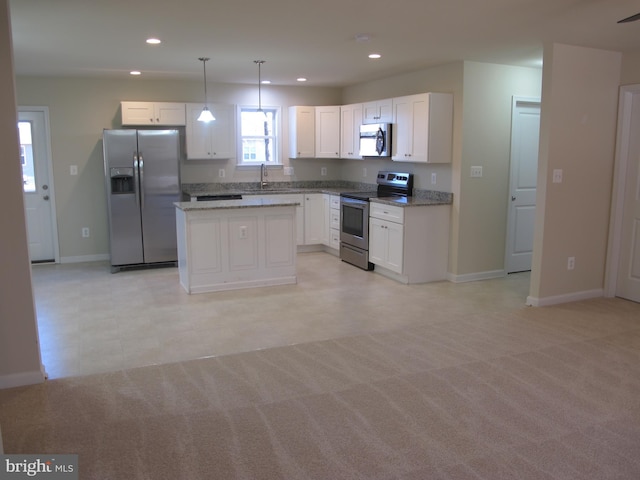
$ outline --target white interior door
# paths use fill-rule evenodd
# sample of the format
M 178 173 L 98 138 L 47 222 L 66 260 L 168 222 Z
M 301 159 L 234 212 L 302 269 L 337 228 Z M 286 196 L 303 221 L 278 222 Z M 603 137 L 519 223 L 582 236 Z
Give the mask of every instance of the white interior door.
M 507 273 L 526 271 L 531 270 L 535 219 L 539 132 L 540 120 L 540 99 L 514 97 L 512 115 L 511 160 L 510 169 L 510 194 L 508 214 L 505 268 Z
M 616 295 L 633 301 L 640 302 L 640 91 L 633 96 L 630 110 L 630 114 L 626 119 L 628 131 L 628 140 L 626 153 L 626 172 L 624 176 L 624 186 L 621 229 L 620 254 L 618 269 Z
M 57 231 L 55 225 L 55 212 L 53 200 L 53 188 L 50 170 L 51 162 L 50 155 L 47 110 L 43 108 L 35 109 L 26 109 L 20 108 L 18 112 L 19 129 L 20 135 L 21 161 L 23 172 L 23 188 L 30 258 L 32 262 L 52 262 L 57 261 Z

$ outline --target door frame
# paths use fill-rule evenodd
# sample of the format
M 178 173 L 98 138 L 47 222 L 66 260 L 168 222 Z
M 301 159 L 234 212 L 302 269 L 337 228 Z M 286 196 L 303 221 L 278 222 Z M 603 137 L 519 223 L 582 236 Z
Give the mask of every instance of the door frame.
M 45 140 L 45 146 L 47 161 L 47 170 L 49 177 L 49 187 L 50 205 L 52 217 L 52 232 L 53 240 L 54 260 L 55 264 L 60 263 L 60 257 L 58 233 L 57 220 L 57 213 L 55 189 L 54 183 L 53 165 L 50 130 L 49 111 L 48 106 L 18 106 L 17 110 L 18 116 L 22 112 L 29 112 L 42 113 L 44 118 Z
M 507 276 L 509 260 L 509 243 L 511 240 L 511 209 L 512 203 L 511 199 L 513 186 L 512 183 L 513 151 L 513 129 L 516 118 L 516 112 L 519 104 L 535 104 L 541 109 L 541 97 L 513 96 L 512 101 L 511 130 L 509 161 L 509 175 L 507 205 L 506 233 L 505 238 L 504 267 L 504 274 Z
M 630 160 L 629 150 L 631 135 L 631 116 L 634 99 L 640 103 L 640 84 L 619 87 L 618 123 L 614 164 L 614 171 L 609 233 L 605 274 L 604 291 L 604 297 L 615 297 L 617 288 L 617 281 L 621 251 L 624 199 L 627 168 Z

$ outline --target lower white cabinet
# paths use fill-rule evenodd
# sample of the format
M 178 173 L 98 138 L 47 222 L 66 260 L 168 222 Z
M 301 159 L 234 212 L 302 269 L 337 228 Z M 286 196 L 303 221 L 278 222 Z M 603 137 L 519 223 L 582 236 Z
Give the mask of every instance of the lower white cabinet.
M 296 256 L 295 205 L 287 206 L 257 207 L 225 209 L 188 210 L 176 209 L 179 275 L 181 284 L 188 293 L 200 293 L 253 287 L 296 283 Z
M 245 195 L 244 198 L 261 199 L 266 199 L 276 201 L 284 200 L 285 201 L 292 201 L 299 204 L 296 208 L 296 245 L 304 245 L 304 234 L 305 228 L 304 219 L 305 215 L 304 208 L 304 194 L 261 194 L 259 195 Z
M 325 239 L 325 210 L 323 194 L 321 193 L 304 194 L 304 245 L 310 245 L 323 244 Z
M 369 232 L 370 236 L 369 249 L 369 261 L 380 267 L 386 268 L 401 275 L 403 268 L 403 249 L 404 231 L 403 224 L 375 218 L 370 218 L 370 225 Z
M 328 206 L 328 210 L 324 217 L 328 219 L 328 231 L 327 246 L 338 251 L 339 253 L 340 245 L 340 196 L 336 195 L 325 195 L 329 197 Z
M 449 219 L 450 205 L 438 205 L 401 207 L 371 202 L 370 206 L 369 243 L 369 260 L 376 265 L 375 271 L 404 283 L 423 283 L 446 279 L 448 263 Z

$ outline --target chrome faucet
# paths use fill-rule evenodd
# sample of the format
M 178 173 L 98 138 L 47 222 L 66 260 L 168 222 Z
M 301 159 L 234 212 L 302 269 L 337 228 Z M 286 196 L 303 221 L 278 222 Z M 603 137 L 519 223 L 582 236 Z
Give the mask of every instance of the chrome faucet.
M 262 189 L 268 186 L 268 182 L 264 179 L 269 176 L 268 175 L 266 164 L 263 163 L 261 166 L 261 172 L 260 170 L 261 175 L 260 184 L 260 188 Z

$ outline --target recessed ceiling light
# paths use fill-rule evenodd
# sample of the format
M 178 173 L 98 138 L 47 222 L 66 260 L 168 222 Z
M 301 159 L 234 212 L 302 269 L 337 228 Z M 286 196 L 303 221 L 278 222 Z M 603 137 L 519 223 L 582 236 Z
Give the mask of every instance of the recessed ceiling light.
M 377 53 L 373 53 L 368 55 L 368 58 L 373 59 L 377 59 L 381 58 L 381 55 Z
M 370 36 L 368 34 L 362 33 L 360 33 L 355 36 L 355 40 L 358 42 L 366 42 L 370 40 Z
M 148 38 L 146 41 L 147 45 L 148 44 L 156 45 L 161 43 L 161 40 L 157 38 Z
M 130 72 L 130 75 L 137 76 L 141 75 L 141 72 L 136 70 Z
M 307 80 L 307 78 L 301 77 L 297 78 L 297 81 L 300 82 L 306 82 Z

